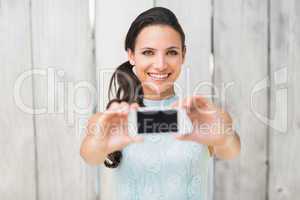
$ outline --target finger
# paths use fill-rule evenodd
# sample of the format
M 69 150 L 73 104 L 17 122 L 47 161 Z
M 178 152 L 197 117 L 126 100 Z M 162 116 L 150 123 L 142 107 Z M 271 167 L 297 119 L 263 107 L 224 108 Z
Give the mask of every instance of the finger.
M 208 99 L 207 101 L 204 97 L 197 95 L 199 96 L 194 96 L 188 97 L 184 100 L 183 105 L 182 107 L 186 110 L 188 115 L 192 118 L 197 117 L 197 118 L 201 117 L 206 117 L 212 114 L 216 113 L 216 109 L 215 109 L 211 106 L 210 105 Z
M 113 102 L 109 108 L 106 112 L 107 113 L 116 114 L 120 116 L 125 117 L 128 115 L 129 107 L 128 103 L 127 102 L 123 102 L 117 103 L 119 102 Z
M 207 101 L 203 96 L 197 95 L 195 96 L 191 96 L 186 98 L 184 104 L 184 105 L 188 110 L 188 111 L 192 112 L 193 111 L 203 112 L 204 109 L 207 108 Z
M 109 129 L 120 124 L 121 123 L 126 120 L 126 115 L 123 114 L 119 111 L 105 111 L 101 117 L 102 118 L 99 118 L 98 122 L 101 126 L 102 129 L 105 130 Z M 105 132 L 107 131 L 103 131 Z
M 118 102 L 115 102 L 111 103 L 111 104 L 107 110 L 108 111 L 114 111 L 118 109 L 119 105 L 119 103 Z
M 118 114 L 115 116 L 120 117 L 120 121 L 127 120 L 129 111 L 130 110 L 130 106 L 127 102 L 123 101 L 117 104 L 114 104 L 110 111 L 111 115 Z
M 94 114 L 89 120 L 87 126 L 87 134 L 99 138 L 106 138 L 110 129 L 112 126 L 114 122 L 112 121 L 117 121 L 117 119 L 119 117 L 116 117 L 117 113 L 104 113 L 106 112 L 100 113 L 101 112 Z M 115 117 L 116 119 L 114 119 Z
M 130 104 L 130 109 L 135 110 L 140 107 L 138 103 L 134 103 Z
M 130 144 L 135 143 L 140 143 L 144 141 L 144 138 L 141 136 L 128 136 L 124 138 L 123 142 L 124 142 L 122 146 L 124 147 Z
M 199 105 L 204 106 L 208 106 L 210 102 L 209 101 L 208 99 L 203 96 L 199 95 L 194 95 L 196 96 L 193 96 L 194 101 Z
M 144 141 L 144 137 L 140 136 L 131 136 L 131 143 L 140 143 Z
M 174 134 L 174 137 L 178 140 L 187 141 L 191 141 L 195 140 L 193 135 L 192 134 L 184 135 L 178 134 Z
M 219 136 L 217 136 L 205 134 L 198 133 L 197 137 L 196 138 L 197 142 L 201 143 L 202 144 L 215 145 L 220 143 L 220 141 L 221 141 Z
M 99 118 L 104 114 L 102 113 L 98 112 L 96 113 L 90 117 L 86 126 L 86 134 L 89 135 L 94 136 L 99 135 L 100 131 L 99 130 L 99 124 L 98 122 Z
M 109 110 L 104 111 L 101 119 L 110 120 L 116 117 L 121 116 L 121 113 L 118 107 L 114 107 L 116 108 L 112 108 Z
M 129 104 L 126 102 L 121 102 L 119 106 L 120 111 L 123 115 L 127 116 L 130 108 Z
M 97 112 L 91 116 L 88 120 L 88 123 L 93 123 L 97 122 L 99 118 L 103 115 L 103 112 Z
M 88 124 L 92 126 L 100 125 L 104 125 L 105 122 L 106 124 L 108 120 L 109 121 L 114 118 L 118 116 L 118 113 L 114 112 L 109 112 L 105 111 L 101 113 L 99 112 L 95 113 L 89 120 Z
M 181 100 L 179 100 L 171 104 L 171 108 L 182 108 L 186 110 L 188 113 L 190 110 L 190 108 L 188 107 L 190 99 L 190 97 L 186 97 L 185 99 Z
M 206 114 L 211 114 L 215 112 L 216 110 L 214 104 L 212 103 L 206 98 L 202 96 L 198 95 L 197 95 L 195 96 L 194 96 L 192 104 L 193 104 L 193 106 L 198 112 Z
M 182 100 L 177 101 L 172 104 L 171 103 L 171 107 L 177 107 L 179 106 L 184 107 L 201 106 L 205 106 L 210 102 L 207 99 L 202 96 L 198 95 L 194 95 L 196 96 L 191 96 L 187 97 Z
M 173 108 L 178 107 L 182 108 L 186 108 L 191 107 L 193 99 L 192 95 L 191 97 L 187 97 L 182 100 L 180 100 L 172 104 L 171 106 L 173 106 Z
M 127 102 L 123 101 L 120 103 L 120 107 L 122 108 L 126 108 L 130 106 L 129 105 Z
M 113 102 L 107 110 L 102 113 L 101 117 L 98 118 L 97 121 L 98 126 L 97 127 L 98 132 L 101 133 L 102 137 L 105 137 L 113 134 L 111 130 L 121 126 L 121 127 L 127 124 L 127 119 L 129 107 L 128 103 L 124 102 L 119 103 L 117 102 Z
M 135 143 L 140 143 L 144 141 L 144 138 L 141 136 L 135 136 L 129 137 L 131 136 L 127 136 L 125 137 L 119 137 L 111 138 L 110 142 L 109 140 L 108 148 L 109 148 L 111 152 L 118 150 L 121 150 L 130 144 Z

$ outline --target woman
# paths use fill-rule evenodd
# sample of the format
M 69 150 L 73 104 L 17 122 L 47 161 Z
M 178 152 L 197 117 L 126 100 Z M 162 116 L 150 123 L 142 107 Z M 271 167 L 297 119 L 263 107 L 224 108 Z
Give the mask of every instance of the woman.
M 232 121 L 228 113 L 221 110 L 201 96 L 192 96 L 180 101 L 174 90 L 174 83 L 180 74 L 182 65 L 186 55 L 185 35 L 176 17 L 170 10 L 160 7 L 154 7 L 140 14 L 131 25 L 125 40 L 125 49 L 128 54 L 128 61 L 119 66 L 114 73 L 110 83 L 109 94 L 113 93 L 113 85 L 116 90 L 116 97 L 107 104 L 107 110 L 102 113 L 97 113 L 90 118 L 85 138 L 81 147 L 81 155 L 88 164 L 98 165 L 104 163 L 105 167 L 113 168 L 115 185 L 110 190 L 115 193 L 109 198 L 121 200 L 126 199 L 130 200 L 135 199 L 207 199 L 209 187 L 209 164 L 212 160 L 210 154 L 222 159 L 232 159 L 240 153 L 240 143 L 238 135 L 232 129 Z M 162 106 L 181 107 L 185 108 L 193 124 L 194 129 L 189 135 L 181 136 L 174 134 L 165 134 L 129 136 L 127 127 L 127 117 L 130 110 L 140 106 Z

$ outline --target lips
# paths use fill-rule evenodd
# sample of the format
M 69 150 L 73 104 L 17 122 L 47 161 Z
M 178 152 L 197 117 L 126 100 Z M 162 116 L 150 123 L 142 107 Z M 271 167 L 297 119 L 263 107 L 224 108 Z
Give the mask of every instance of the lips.
M 153 80 L 158 80 L 162 81 L 167 79 L 171 74 L 172 73 L 147 73 L 149 77 Z

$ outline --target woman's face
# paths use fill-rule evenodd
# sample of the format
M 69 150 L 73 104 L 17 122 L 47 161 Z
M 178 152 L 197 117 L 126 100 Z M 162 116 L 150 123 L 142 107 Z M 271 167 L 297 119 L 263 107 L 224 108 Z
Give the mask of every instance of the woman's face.
M 137 36 L 134 53 L 129 48 L 128 53 L 128 57 L 131 64 L 136 66 L 135 67 L 136 74 L 140 81 L 141 81 L 145 98 L 152 99 L 162 99 L 174 95 L 174 83 L 178 77 L 181 71 L 181 67 L 184 61 L 185 53 L 185 49 L 182 45 L 180 34 L 171 27 L 164 25 L 152 25 L 142 29 L 138 36 Z

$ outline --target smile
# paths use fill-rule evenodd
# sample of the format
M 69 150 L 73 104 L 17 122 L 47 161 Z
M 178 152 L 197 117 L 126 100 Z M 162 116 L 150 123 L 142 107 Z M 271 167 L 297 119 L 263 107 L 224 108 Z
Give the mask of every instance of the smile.
M 152 80 L 165 80 L 172 74 L 170 73 L 166 73 L 162 74 L 156 73 L 147 73 Z

